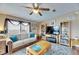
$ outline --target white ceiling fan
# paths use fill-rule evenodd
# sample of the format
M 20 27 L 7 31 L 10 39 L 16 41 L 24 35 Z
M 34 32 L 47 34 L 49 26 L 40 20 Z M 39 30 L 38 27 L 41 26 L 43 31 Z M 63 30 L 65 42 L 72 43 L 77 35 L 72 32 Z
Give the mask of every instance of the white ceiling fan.
M 39 7 L 39 4 L 35 3 L 32 4 L 33 7 L 29 7 L 23 6 L 26 8 L 31 9 L 31 11 L 29 15 L 32 15 L 34 13 L 39 14 L 41 17 L 42 15 L 41 11 L 50 11 L 50 9 L 48 8 L 43 8 Z

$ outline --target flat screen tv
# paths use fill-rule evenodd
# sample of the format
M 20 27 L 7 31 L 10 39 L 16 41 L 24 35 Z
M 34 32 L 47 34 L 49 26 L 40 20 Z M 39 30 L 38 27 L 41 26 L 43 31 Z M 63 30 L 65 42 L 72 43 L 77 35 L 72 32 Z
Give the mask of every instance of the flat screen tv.
M 60 29 L 59 26 L 47 26 L 46 29 L 46 34 L 51 34 L 56 35 L 60 33 Z
M 53 32 L 53 27 L 51 26 L 47 26 L 46 29 L 46 34 L 52 34 Z

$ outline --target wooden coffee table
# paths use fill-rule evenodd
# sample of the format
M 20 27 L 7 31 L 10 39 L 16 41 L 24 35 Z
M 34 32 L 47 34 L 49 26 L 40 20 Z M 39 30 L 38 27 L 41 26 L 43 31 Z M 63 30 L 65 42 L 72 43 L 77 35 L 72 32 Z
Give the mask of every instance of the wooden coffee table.
M 44 40 L 40 40 L 40 41 L 26 48 L 26 54 L 31 55 L 42 55 L 46 53 L 51 47 L 51 46 L 50 42 Z M 38 51 L 33 50 L 32 47 L 33 45 L 37 45 L 41 46 L 41 50 L 37 52 Z

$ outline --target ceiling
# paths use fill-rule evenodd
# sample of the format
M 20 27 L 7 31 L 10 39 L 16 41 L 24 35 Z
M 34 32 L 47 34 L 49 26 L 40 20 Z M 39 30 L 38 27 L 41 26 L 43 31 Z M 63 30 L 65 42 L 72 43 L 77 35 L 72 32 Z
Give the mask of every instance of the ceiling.
M 49 11 L 41 11 L 43 15 L 44 16 L 39 16 L 39 14 L 34 14 L 34 13 L 31 15 L 28 14 L 32 11 L 21 6 L 27 6 L 32 7 L 32 4 L 30 3 L 0 3 L 0 13 L 2 14 L 6 14 L 19 17 L 23 18 L 27 20 L 37 21 L 40 22 L 38 21 L 50 20 L 57 16 L 64 15 L 64 14 L 78 10 L 79 10 L 79 4 L 75 3 L 40 3 L 40 7 L 48 8 L 51 10 Z M 53 9 L 56 9 L 56 12 L 52 12 Z

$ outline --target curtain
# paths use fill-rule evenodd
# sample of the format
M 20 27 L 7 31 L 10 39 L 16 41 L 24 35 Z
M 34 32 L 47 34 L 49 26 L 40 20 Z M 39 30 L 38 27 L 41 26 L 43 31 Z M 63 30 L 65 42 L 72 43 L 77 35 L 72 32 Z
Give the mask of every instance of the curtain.
M 10 23 L 14 25 L 19 25 L 20 23 L 21 22 L 9 20 Z

